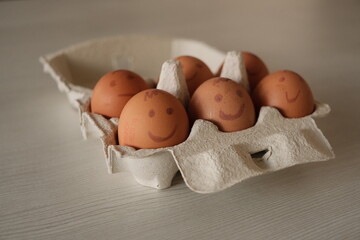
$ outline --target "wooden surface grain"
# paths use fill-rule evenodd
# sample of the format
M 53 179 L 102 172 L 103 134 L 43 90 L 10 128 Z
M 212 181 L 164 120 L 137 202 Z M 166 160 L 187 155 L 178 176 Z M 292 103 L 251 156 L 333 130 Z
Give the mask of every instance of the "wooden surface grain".
M 6 1 L 0 2 L 0 227 L 0 239 L 360 239 L 360 115 L 359 111 L 360 41 L 360 5 L 359 1 L 232 1 L 103 1 Z M 82 141 L 77 113 L 71 108 L 64 95 L 59 93 L 50 76 L 44 74 L 38 61 L 38 56 L 90 39 L 127 33 L 157 34 L 198 39 L 222 50 L 246 50 L 256 52 L 268 65 L 270 70 L 291 69 L 300 73 L 309 83 L 316 98 L 331 105 L 332 113 L 326 118 L 317 120 L 318 125 L 334 148 L 336 159 L 325 162 L 298 166 L 248 180 L 222 192 L 206 195 L 194 193 L 187 188 L 178 174 L 172 188 L 160 191 L 140 186 L 126 173 L 108 175 L 99 139 Z

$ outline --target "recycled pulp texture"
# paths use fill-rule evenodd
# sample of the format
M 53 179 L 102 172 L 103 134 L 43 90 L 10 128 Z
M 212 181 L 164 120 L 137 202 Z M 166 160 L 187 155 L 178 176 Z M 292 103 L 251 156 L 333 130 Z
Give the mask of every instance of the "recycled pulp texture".
M 72 105 L 80 111 L 81 127 L 84 137 L 100 137 L 103 144 L 107 166 L 110 174 L 125 171 L 130 171 L 138 183 L 158 189 L 163 189 L 169 187 L 176 172 L 180 170 L 185 182 L 191 190 L 202 193 L 210 193 L 225 189 L 245 179 L 261 174 L 308 162 L 324 161 L 333 158 L 334 154 L 330 145 L 316 125 L 312 117 L 320 117 L 326 115 L 330 110 L 329 105 L 317 103 L 315 112 L 303 118 L 293 119 L 285 119 L 276 109 L 269 107 L 262 107 L 256 126 L 238 132 L 226 133 L 218 131 L 216 126 L 209 122 L 202 120 L 196 121 L 187 140 L 181 144 L 168 148 L 136 150 L 130 147 L 118 146 L 116 140 L 117 118 L 108 120 L 99 115 L 91 113 L 89 101 L 91 94 L 87 81 L 94 81 L 89 75 L 80 73 L 88 68 L 94 67 L 103 71 L 110 71 L 125 65 L 131 70 L 147 76 L 149 82 L 156 78 L 156 73 L 160 68 L 162 62 L 180 55 L 191 55 L 201 58 L 214 72 L 225 58 L 222 77 L 227 77 L 248 87 L 247 77 L 240 52 L 230 52 L 226 55 L 202 43 L 190 40 L 186 40 L 144 36 L 110 38 L 87 42 L 41 58 L 44 68 L 56 81 L 60 90 L 66 93 Z M 157 88 L 167 91 L 177 97 L 186 105 L 189 99 L 189 95 L 178 62 L 170 60 L 163 64 Z M 160 49 L 160 53 L 153 53 L 148 49 Z M 101 75 L 99 70 L 96 74 Z

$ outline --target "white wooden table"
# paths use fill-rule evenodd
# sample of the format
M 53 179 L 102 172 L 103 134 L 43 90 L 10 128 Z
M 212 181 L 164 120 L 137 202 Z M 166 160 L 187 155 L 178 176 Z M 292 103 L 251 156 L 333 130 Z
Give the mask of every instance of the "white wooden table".
M 241 1 L 96 1 L 4 1 L 0 2 L 0 215 L 0 239 L 360 239 L 360 96 L 360 2 L 355 1 Z M 170 189 L 159 191 L 138 185 L 128 173 L 108 175 L 99 139 L 83 141 L 78 124 L 78 113 L 71 108 L 65 96 L 59 92 L 49 75 L 44 74 L 38 60 L 38 56 L 90 39 L 127 33 L 156 34 L 197 39 L 223 50 L 249 50 L 261 56 L 271 70 L 291 69 L 301 74 L 309 83 L 316 98 L 331 105 L 332 113 L 327 117 L 316 121 L 334 148 L 336 159 L 325 162 L 298 166 L 248 180 L 220 193 L 205 195 L 195 193 L 188 189 L 179 175 Z

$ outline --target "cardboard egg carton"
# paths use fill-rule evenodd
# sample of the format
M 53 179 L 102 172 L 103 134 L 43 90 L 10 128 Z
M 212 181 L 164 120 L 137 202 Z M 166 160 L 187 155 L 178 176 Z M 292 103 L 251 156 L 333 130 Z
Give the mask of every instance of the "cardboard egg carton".
M 107 119 L 100 115 L 91 113 L 90 108 L 91 88 L 103 74 L 118 69 L 132 70 L 145 78 L 152 85 L 161 70 L 159 80 L 156 88 L 164 90 L 174 95 L 186 106 L 189 100 L 189 95 L 184 77 L 178 62 L 170 59 L 182 55 L 190 55 L 202 59 L 214 73 L 225 59 L 221 76 L 229 78 L 243 85 L 248 89 L 249 85 L 241 52 L 231 52 L 225 54 L 201 42 L 190 40 L 151 36 L 120 36 L 86 42 L 40 58 L 46 72 L 50 73 L 58 85 L 59 90 L 65 92 L 72 106 L 78 109 L 80 114 L 80 125 L 84 138 L 99 137 L 102 142 L 109 173 L 130 172 L 138 183 L 158 189 L 170 188 L 173 177 L 179 169 L 187 186 L 195 192 L 204 193 L 216 192 L 227 188 L 247 178 L 299 164 L 310 162 L 324 161 L 335 157 L 329 143 L 317 126 L 313 118 L 324 116 L 330 112 L 330 106 L 317 102 L 314 113 L 306 117 L 294 119 L 284 118 L 277 109 L 270 107 L 262 107 L 255 126 L 241 131 L 230 133 L 220 132 L 214 124 L 205 120 L 196 120 L 186 141 L 173 147 L 136 150 L 130 147 L 117 145 L 117 118 Z

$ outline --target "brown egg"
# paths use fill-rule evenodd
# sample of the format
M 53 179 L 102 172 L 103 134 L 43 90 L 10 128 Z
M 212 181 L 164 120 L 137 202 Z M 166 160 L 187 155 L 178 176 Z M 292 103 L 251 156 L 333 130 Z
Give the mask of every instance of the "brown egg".
M 298 118 L 306 116 L 310 114 L 314 111 L 314 99 L 311 90 L 306 82 L 301 76 L 294 72 L 286 70 L 282 70 L 270 74 L 263 79 L 260 82 L 255 89 L 252 95 L 255 105 L 259 108 L 262 106 L 272 106 L 277 108 L 281 112 L 283 116 L 290 118 Z
M 254 106 L 250 97 L 245 88 L 241 85 L 227 78 L 213 78 L 203 83 L 195 92 L 192 97 L 189 104 L 189 114 L 192 120 L 203 119 L 210 121 L 217 125 L 220 130 L 226 132 L 232 132 L 242 130 L 250 127 L 255 124 L 255 113 Z
M 119 119 L 118 132 L 119 141 L 120 145 L 133 147 L 137 149 L 142 148 L 151 149 L 155 148 L 168 147 L 178 144 L 186 140 L 189 133 L 189 120 L 185 109 L 179 100 L 169 93 L 162 90 L 154 89 L 148 89 L 137 94 L 128 101 L 123 110 Z
M 242 52 L 243 57 L 246 70 L 251 91 L 253 90 L 260 81 L 264 77 L 269 74 L 268 68 L 265 64 L 259 57 L 252 53 L 248 52 Z M 223 63 L 216 74 L 216 76 L 220 76 L 222 71 Z
M 145 81 L 141 77 L 135 73 L 127 70 L 118 70 L 106 74 L 98 81 L 93 90 L 91 101 L 91 110 L 93 113 L 100 114 L 104 116 L 109 118 L 114 117 L 118 118 L 123 108 L 129 99 L 136 94 L 141 91 L 149 88 Z
M 179 61 L 180 62 L 187 85 L 190 94 L 191 96 L 196 89 L 196 88 L 200 86 L 203 82 L 215 76 L 213 74 L 207 65 L 199 59 L 191 56 L 181 56 L 174 59 Z

